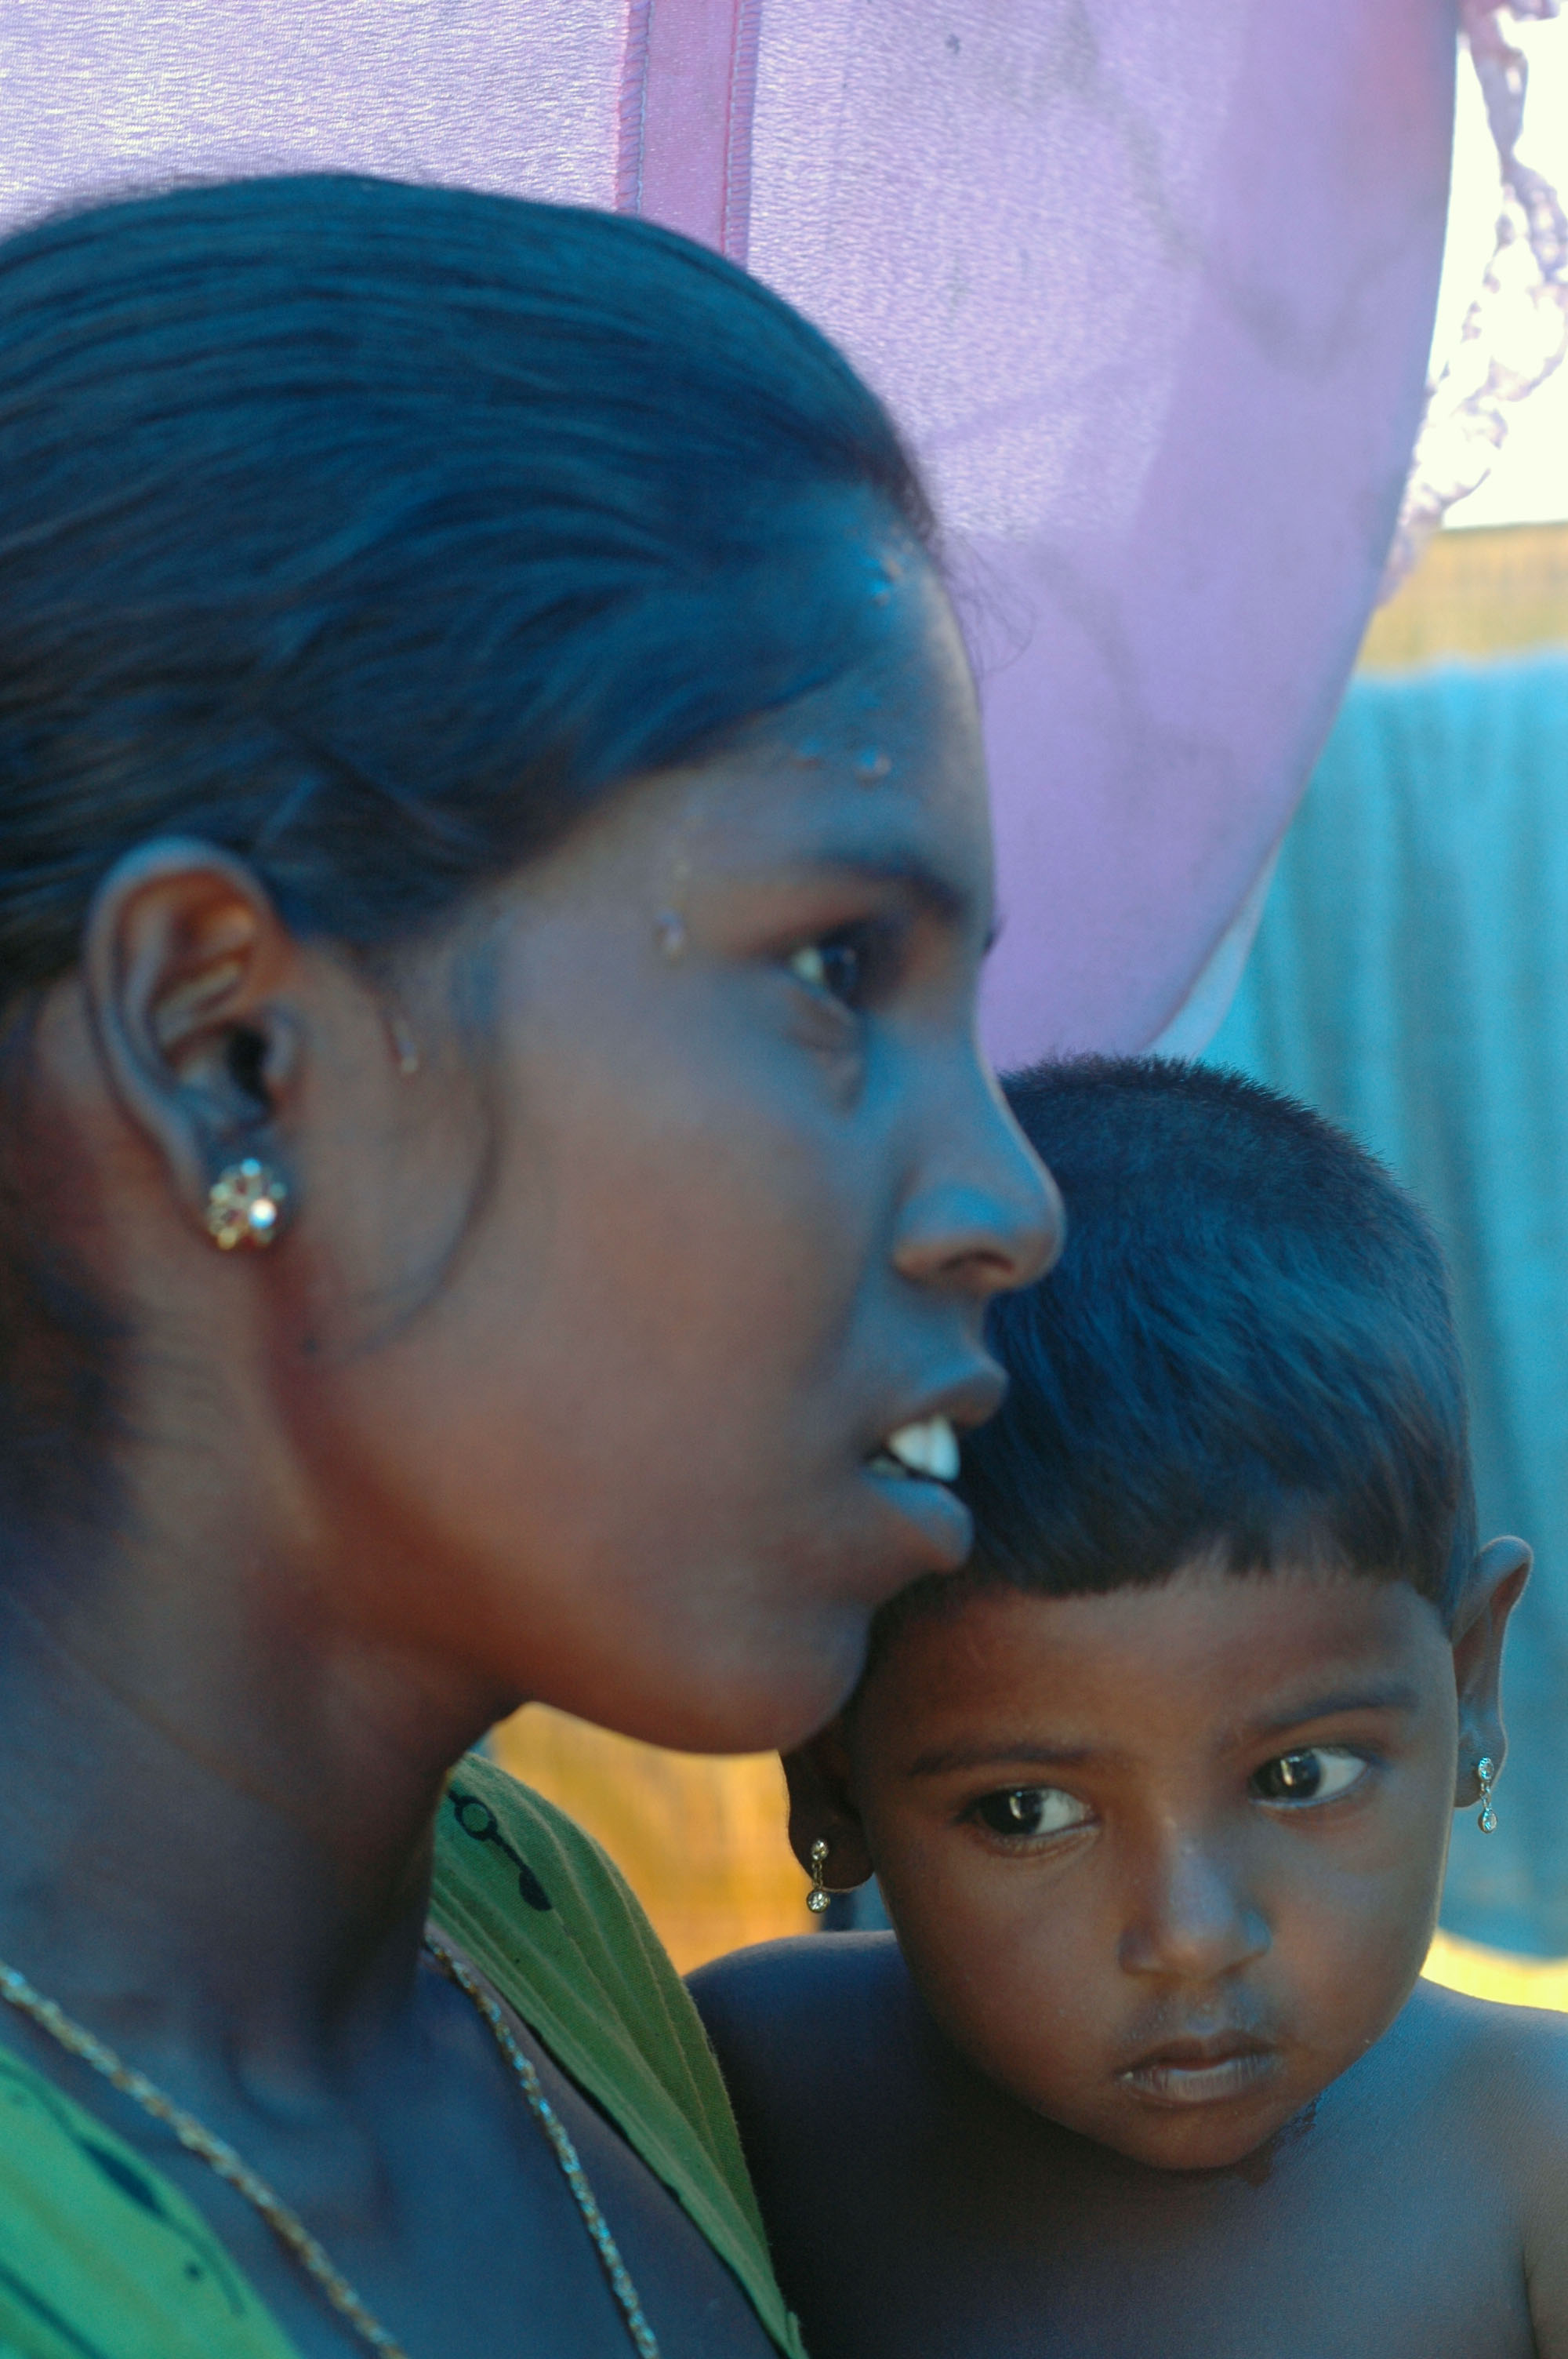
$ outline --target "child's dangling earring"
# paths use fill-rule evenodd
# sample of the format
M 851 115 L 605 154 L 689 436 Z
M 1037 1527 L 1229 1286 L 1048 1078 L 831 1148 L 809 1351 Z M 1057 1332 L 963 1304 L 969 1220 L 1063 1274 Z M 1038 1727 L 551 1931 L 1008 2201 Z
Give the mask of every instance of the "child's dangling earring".
M 827 1909 L 832 1897 L 824 1885 L 823 1873 L 828 1856 L 829 1847 L 826 1841 L 819 1838 L 811 1846 L 809 1856 L 814 1883 L 806 1901 L 808 1908 L 814 1915 L 819 1915 Z
M 1477 1822 L 1481 1831 L 1489 1833 L 1495 1832 L 1498 1822 L 1492 1798 L 1493 1785 L 1498 1767 L 1490 1756 L 1482 1756 L 1476 1764 L 1476 1772 L 1480 1792 L 1480 1807 Z

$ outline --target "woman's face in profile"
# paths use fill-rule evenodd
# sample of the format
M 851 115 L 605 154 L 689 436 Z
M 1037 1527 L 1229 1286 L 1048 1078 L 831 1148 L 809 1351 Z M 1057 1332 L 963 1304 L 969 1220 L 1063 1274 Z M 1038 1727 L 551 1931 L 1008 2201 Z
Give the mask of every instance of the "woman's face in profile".
M 408 971 L 401 1000 L 421 1057 L 387 1104 L 381 1157 L 370 1164 L 351 1081 L 317 1113 L 335 1202 L 351 1201 L 356 1156 L 384 1206 L 341 1259 L 314 1352 L 290 1380 L 286 1411 L 321 1504 L 351 1540 L 353 1607 L 383 1639 L 407 1637 L 525 1695 L 675 1746 L 739 1750 L 787 1743 L 822 1722 L 857 1676 L 868 1616 L 897 1587 L 967 1555 L 968 1518 L 940 1482 L 904 1472 L 883 1445 L 912 1424 L 940 1465 L 945 1432 L 989 1415 L 1000 1386 L 979 1336 L 989 1296 L 1037 1276 L 1055 1247 L 1056 1200 L 979 1057 L 973 1004 L 993 907 L 981 749 L 968 675 L 946 602 L 923 567 L 900 582 L 875 658 L 741 751 L 629 788 L 466 917 L 456 939 Z

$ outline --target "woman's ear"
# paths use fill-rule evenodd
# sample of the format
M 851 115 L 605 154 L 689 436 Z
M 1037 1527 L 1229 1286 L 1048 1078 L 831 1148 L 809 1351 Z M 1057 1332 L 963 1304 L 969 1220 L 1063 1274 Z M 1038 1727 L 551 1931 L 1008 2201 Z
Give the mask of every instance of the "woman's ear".
M 789 1836 L 795 1857 L 808 1875 L 812 1873 L 812 1848 L 818 1841 L 827 1845 L 820 1879 L 827 1889 L 838 1893 L 858 1887 L 871 1879 L 874 1870 L 861 1822 L 850 1794 L 848 1753 L 841 1720 L 837 1720 L 808 1743 L 782 1756 L 790 1797 Z
M 1476 1765 L 1489 1756 L 1497 1772 L 1502 1768 L 1507 1746 L 1500 1705 L 1500 1672 L 1503 1646 L 1509 1616 L 1527 1582 L 1533 1557 L 1528 1545 L 1514 1537 L 1495 1539 L 1477 1554 L 1460 1600 L 1453 1632 L 1453 1656 L 1458 1703 L 1459 1753 L 1454 1807 L 1467 1807 L 1481 1798 Z
M 123 1109 L 162 1157 L 183 1206 L 204 1222 L 210 1190 L 221 1171 L 252 1156 L 276 1169 L 283 1160 L 276 1123 L 297 1067 L 298 1027 L 278 995 L 296 956 L 295 944 L 257 878 L 243 863 L 199 840 L 160 839 L 117 862 L 97 891 L 84 930 L 82 973 L 92 1032 L 104 1071 Z

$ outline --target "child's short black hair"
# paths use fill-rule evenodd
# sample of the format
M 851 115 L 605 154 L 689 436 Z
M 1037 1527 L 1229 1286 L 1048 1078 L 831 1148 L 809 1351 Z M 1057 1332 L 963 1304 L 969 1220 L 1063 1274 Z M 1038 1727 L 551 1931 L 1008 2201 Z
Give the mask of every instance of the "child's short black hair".
M 1152 1058 L 1094 1058 L 1043 1065 L 1011 1079 L 1006 1092 L 1022 1128 L 1053 1169 L 1067 1207 L 1067 1242 L 1051 1277 L 994 1304 L 990 1341 L 1012 1379 L 1004 1409 L 967 1443 L 961 1488 L 977 1516 L 976 1574 L 1059 1595 L 1156 1582 L 1193 1558 L 1211 1552 L 1236 1571 L 1264 1571 L 1292 1555 L 1411 1583 L 1450 1622 L 1476 1546 L 1465 1384 L 1441 1251 L 1422 1213 L 1371 1156 L 1307 1108 L 1235 1074 Z

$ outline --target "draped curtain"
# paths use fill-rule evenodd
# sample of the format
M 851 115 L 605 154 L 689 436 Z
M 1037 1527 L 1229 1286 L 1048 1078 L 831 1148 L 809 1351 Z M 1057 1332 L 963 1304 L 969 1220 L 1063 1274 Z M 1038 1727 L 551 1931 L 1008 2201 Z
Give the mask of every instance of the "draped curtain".
M 1289 838 L 1235 1006 L 1206 1055 L 1305 1099 L 1350 1130 L 1390 1165 L 1433 1216 L 1450 1256 L 1473 1393 L 1475 1452 L 1483 1535 L 1517 1530 L 1535 1544 L 1538 1564 L 1509 1642 L 1504 1687 L 1509 1746 L 1495 1836 L 1482 1836 L 1466 1812 L 1456 1830 L 1443 1921 L 1469 1940 L 1541 1954 L 1568 1955 L 1568 649 L 1356 679 Z

